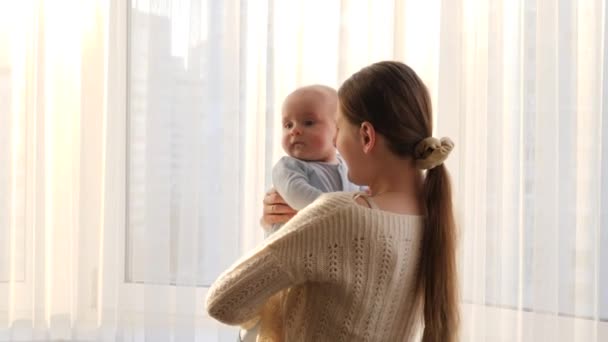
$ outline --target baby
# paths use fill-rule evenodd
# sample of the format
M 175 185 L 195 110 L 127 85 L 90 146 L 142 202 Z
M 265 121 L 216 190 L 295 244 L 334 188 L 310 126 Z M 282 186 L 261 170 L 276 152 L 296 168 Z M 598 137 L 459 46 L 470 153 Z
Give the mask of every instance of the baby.
M 282 125 L 283 129 L 282 146 L 288 156 L 281 158 L 273 168 L 272 175 L 273 185 L 289 206 L 297 210 L 302 209 L 319 197 L 322 193 L 340 191 L 356 191 L 360 188 L 347 180 L 347 171 L 345 163 L 337 153 L 335 146 L 337 105 L 338 100 L 337 93 L 334 89 L 321 85 L 313 85 L 299 88 L 287 96 L 284 102 L 282 110 Z M 281 225 L 274 225 L 268 234 L 276 231 Z
M 322 85 L 312 85 L 299 88 L 287 96 L 282 106 L 282 147 L 288 156 L 282 157 L 274 166 L 272 172 L 273 185 L 288 205 L 297 210 L 301 210 L 319 197 L 322 193 L 340 191 L 356 191 L 360 188 L 348 181 L 346 165 L 335 149 L 337 104 L 338 99 L 336 90 Z M 260 319 L 242 326 L 247 330 L 242 332 L 242 341 L 276 341 L 281 341 L 282 325 L 280 310 L 281 301 L 279 293 L 268 300 L 260 314 Z M 282 225 L 275 225 L 266 232 L 267 236 L 277 231 Z

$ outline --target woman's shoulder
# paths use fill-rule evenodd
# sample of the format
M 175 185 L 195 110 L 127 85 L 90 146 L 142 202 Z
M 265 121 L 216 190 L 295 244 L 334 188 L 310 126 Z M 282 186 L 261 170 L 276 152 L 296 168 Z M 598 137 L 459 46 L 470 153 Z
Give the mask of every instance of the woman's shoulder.
M 354 201 L 355 192 L 332 192 L 321 194 L 317 199 L 298 213 L 299 214 L 308 216 L 319 217 L 325 216 L 329 214 L 334 213 L 340 209 L 351 206 L 356 205 Z
M 342 208 L 346 208 L 354 206 L 358 206 L 355 200 L 356 194 L 359 192 L 331 192 L 327 193 L 324 193 L 318 197 L 315 201 L 305 208 L 303 211 L 307 211 L 312 213 L 315 215 L 321 215 L 329 213 L 334 213 L 338 210 Z
M 290 232 L 307 230 L 316 226 L 323 225 L 323 221 L 334 220 L 336 216 L 340 216 L 347 211 L 349 207 L 358 206 L 354 200 L 355 192 L 332 192 L 330 193 L 325 193 L 320 196 L 312 203 L 300 211 L 278 231 L 285 233 Z
M 353 200 L 358 192 L 353 192 L 339 191 L 337 192 L 332 192 L 324 193 L 315 201 L 320 203 L 318 204 L 329 205 L 351 205 L 354 203 Z

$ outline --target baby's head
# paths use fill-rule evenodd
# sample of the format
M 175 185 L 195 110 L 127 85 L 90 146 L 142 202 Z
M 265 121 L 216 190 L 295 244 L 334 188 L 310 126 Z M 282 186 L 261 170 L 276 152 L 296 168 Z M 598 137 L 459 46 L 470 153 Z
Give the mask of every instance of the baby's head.
M 297 159 L 308 161 L 335 162 L 336 158 L 335 140 L 336 132 L 337 92 L 332 88 L 321 85 L 313 85 L 299 88 L 287 96 L 282 106 L 282 121 L 283 133 L 282 144 L 283 148 L 288 155 Z

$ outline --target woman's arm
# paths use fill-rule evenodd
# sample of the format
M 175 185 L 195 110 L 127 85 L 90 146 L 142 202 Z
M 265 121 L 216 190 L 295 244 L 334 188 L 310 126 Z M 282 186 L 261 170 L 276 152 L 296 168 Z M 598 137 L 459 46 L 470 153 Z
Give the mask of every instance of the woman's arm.
M 327 275 L 323 272 L 311 272 L 300 258 L 303 253 L 311 253 L 319 260 L 326 260 L 325 254 L 326 250 L 325 241 L 320 241 L 318 230 L 328 228 L 340 204 L 340 197 L 335 194 L 331 196 L 325 194 L 317 201 L 300 212 L 275 234 L 265 240 L 263 244 L 247 254 L 221 275 L 211 287 L 207 296 L 207 310 L 212 317 L 227 324 L 238 325 L 255 318 L 270 297 L 282 290 L 302 283 L 308 280 L 318 281 Z
M 208 292 L 206 306 L 210 316 L 224 323 L 232 325 L 242 324 L 256 317 L 268 299 L 273 295 L 283 289 L 295 284 L 295 280 L 283 267 L 271 248 L 270 249 L 266 243 L 243 258 L 232 267 L 221 275 L 211 287 Z

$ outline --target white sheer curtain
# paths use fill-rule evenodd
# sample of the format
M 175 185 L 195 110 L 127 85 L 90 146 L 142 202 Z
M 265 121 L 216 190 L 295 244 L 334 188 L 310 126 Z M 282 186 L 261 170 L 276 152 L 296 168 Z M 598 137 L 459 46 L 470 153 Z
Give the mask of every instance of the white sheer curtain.
M 606 101 L 606 1 L 538 1 L 481 1 L 443 2 L 438 85 L 438 131 L 454 137 L 459 146 L 450 164 L 456 187 L 456 200 L 462 235 L 460 259 L 465 322 L 464 328 L 466 339 L 500 341 L 527 340 L 568 341 L 600 341 L 608 338 L 608 234 L 607 140 L 608 136 Z
M 448 164 L 452 173 L 461 235 L 460 262 L 463 304 L 463 341 L 601 341 L 608 338 L 608 165 L 608 123 L 604 101 L 607 97 L 606 4 L 604 0 L 287 1 L 135 0 L 40 1 L 0 2 L 0 340 L 234 341 L 236 331 L 207 319 L 202 305 L 207 285 L 240 254 L 263 238 L 258 223 L 262 195 L 269 186 L 268 170 L 281 153 L 278 113 L 283 96 L 299 85 L 321 82 L 335 87 L 364 65 L 383 59 L 400 59 L 416 69 L 429 86 L 435 106 L 437 136 L 451 136 L 458 146 Z

